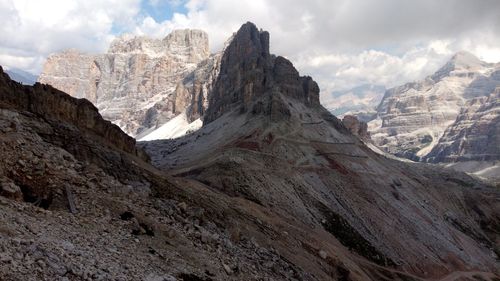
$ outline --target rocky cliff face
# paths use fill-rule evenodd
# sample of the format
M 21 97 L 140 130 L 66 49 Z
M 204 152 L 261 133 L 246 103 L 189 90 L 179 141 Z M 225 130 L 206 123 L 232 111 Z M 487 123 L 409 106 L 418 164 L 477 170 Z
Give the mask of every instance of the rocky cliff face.
M 368 126 L 366 122 L 360 121 L 359 121 L 357 117 L 352 115 L 345 115 L 342 119 L 343 124 L 352 134 L 357 136 L 361 139 L 365 141 L 371 141 L 370 137 L 370 133 L 368 131 Z
M 100 75 L 100 71 L 97 65 L 94 61 L 94 56 L 87 54 L 83 54 L 75 49 L 70 49 L 58 54 L 51 55 L 47 60 L 38 79 L 39 82 L 49 84 L 56 88 L 68 93 L 77 98 L 84 98 L 95 104 L 97 103 L 97 88 Z
M 468 126 L 461 120 L 468 117 L 463 116 L 472 104 L 478 105 L 500 85 L 500 65 L 485 63 L 468 53 L 460 52 L 453 56 L 450 61 L 434 74 L 421 81 L 410 83 L 388 90 L 378 108 L 378 118 L 370 123 L 370 129 L 374 143 L 389 153 L 415 160 L 421 160 L 437 162 L 444 160 L 474 158 L 470 153 L 477 154 L 479 159 L 484 154 L 491 154 L 492 147 L 477 147 L 474 151 L 454 148 L 445 149 L 446 145 L 451 145 L 450 138 L 458 138 L 458 136 L 451 137 L 450 134 L 458 133 L 456 126 Z M 482 134 L 490 135 L 497 133 L 469 128 L 461 133 L 463 138 L 465 133 L 479 135 L 469 135 L 470 139 L 482 139 Z M 483 123 L 479 119 L 468 121 L 469 126 L 476 122 Z M 480 118 L 480 115 L 471 115 L 469 118 Z M 492 146 L 492 142 L 487 141 L 483 143 Z M 496 158 L 500 158 L 500 153 L 496 152 Z M 456 151 L 448 156 L 444 154 Z M 496 98 L 492 96 L 490 100 Z
M 454 123 L 448 127 L 435 147 L 425 156 L 425 160 L 431 162 L 488 161 L 500 160 L 500 87 L 497 87 L 491 95 L 470 99 L 461 110 Z
M 273 93 L 280 92 L 291 98 L 301 101 L 310 106 L 319 106 L 319 86 L 309 77 L 301 77 L 290 62 L 286 58 L 272 56 L 269 52 L 269 34 L 264 31 L 260 31 L 251 23 L 247 23 L 240 28 L 224 51 L 221 60 L 220 72 L 211 92 L 208 109 L 204 117 L 204 124 L 208 124 L 223 114 L 232 110 L 237 107 L 243 112 L 249 110 L 254 101 L 265 95 L 272 99 Z
M 209 94 L 211 91 L 220 70 L 221 57 L 222 53 L 216 53 L 206 60 L 199 64 L 195 70 L 189 75 L 183 79 L 182 83 L 179 83 L 176 89 L 176 94 L 186 96 L 187 98 L 188 105 L 186 113 L 190 122 L 203 117 L 208 106 Z
M 184 91 L 180 88 L 184 79 L 193 74 L 199 63 L 204 67 L 211 62 L 203 62 L 209 58 L 208 38 L 206 33 L 198 30 L 176 30 L 162 40 L 143 37 L 121 37 L 112 42 L 107 54 L 93 55 L 83 54 L 73 50 L 53 55 L 49 57 L 39 78 L 39 82 L 49 84 L 78 98 L 85 98 L 94 103 L 105 118 L 118 125 L 131 135 L 135 136 L 148 129 L 154 129 L 191 107 L 192 100 L 197 102 L 204 99 L 192 96 L 196 91 Z M 198 110 L 198 104 L 192 105 Z
M 94 137 L 101 139 L 101 143 L 106 143 L 109 147 L 139 156 L 146 159 L 146 154 L 136 148 L 135 143 L 135 139 L 122 132 L 119 127 L 103 119 L 94 105 L 87 100 L 74 98 L 50 86 L 37 83 L 33 86 L 23 86 L 11 80 L 0 67 L 0 106 L 6 107 L 20 111 L 26 111 L 48 120 L 57 120 L 72 124 L 82 131 L 90 134 Z M 74 149 L 82 152 L 87 149 L 80 147 Z

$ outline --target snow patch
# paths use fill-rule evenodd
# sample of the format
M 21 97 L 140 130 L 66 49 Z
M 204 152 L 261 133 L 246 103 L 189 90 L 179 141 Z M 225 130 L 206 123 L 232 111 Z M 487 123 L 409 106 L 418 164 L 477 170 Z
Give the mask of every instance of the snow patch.
M 184 136 L 189 132 L 195 131 L 201 128 L 203 121 L 199 118 L 194 121 L 190 123 L 187 117 L 186 112 L 182 112 L 182 113 L 172 119 L 158 128 L 142 137 L 137 140 L 142 141 L 149 141 L 163 139 L 172 139 Z

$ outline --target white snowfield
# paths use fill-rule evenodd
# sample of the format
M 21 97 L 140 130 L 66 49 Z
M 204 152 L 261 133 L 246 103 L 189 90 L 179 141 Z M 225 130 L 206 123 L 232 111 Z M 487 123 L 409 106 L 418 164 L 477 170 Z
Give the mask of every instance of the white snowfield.
M 138 141 L 149 141 L 163 139 L 172 139 L 180 137 L 185 135 L 190 132 L 200 129 L 203 123 L 200 117 L 193 122 L 189 122 L 185 111 L 180 114 L 158 128 L 151 131 L 145 132 L 144 136 L 138 136 Z

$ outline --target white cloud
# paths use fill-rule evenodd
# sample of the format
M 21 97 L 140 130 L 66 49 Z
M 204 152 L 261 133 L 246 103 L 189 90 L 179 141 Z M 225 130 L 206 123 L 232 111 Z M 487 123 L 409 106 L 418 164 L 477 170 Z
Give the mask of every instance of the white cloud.
M 0 27 L 0 64 L 17 64 L 26 70 L 39 70 L 41 61 L 48 53 L 71 47 L 91 51 L 103 51 L 111 39 L 113 26 L 121 26 L 123 30 L 134 33 L 163 37 L 175 28 L 198 28 L 208 32 L 212 51 L 219 51 L 228 37 L 247 21 L 251 21 L 271 33 L 271 52 L 288 57 L 303 74 L 311 75 L 320 85 L 323 92 L 346 89 L 364 83 L 382 84 L 389 87 L 425 76 L 433 72 L 456 51 L 467 50 L 488 61 L 500 61 L 500 1 L 494 0 L 428 0 L 412 1 L 390 0 L 244 0 L 195 0 L 183 1 L 187 14 L 176 13 L 168 20 L 159 23 L 142 10 L 140 0 L 49 0 L 45 1 L 29 0 L 0 0 L 0 13 L 3 23 Z M 179 5 L 179 0 L 143 0 L 154 6 Z
M 41 62 L 48 54 L 68 48 L 76 48 L 89 52 L 95 52 L 104 50 L 112 38 L 111 33 L 113 26 L 132 26 L 136 24 L 134 19 L 140 9 L 140 0 L 87 0 L 83 1 L 71 0 L 0 0 L 0 15 L 2 19 L 2 25 L 0 25 L 0 47 L 2 52 L 0 56 L 0 64 L 14 67 L 18 67 L 28 71 L 35 72 L 39 71 L 41 67 Z
M 417 1 L 386 0 L 382 1 L 314 0 L 309 1 L 295 0 L 261 0 L 243 1 L 221 0 L 190 0 L 185 5 L 188 10 L 186 15 L 176 14 L 172 19 L 159 23 L 148 17 L 135 29 L 136 33 L 163 36 L 174 28 L 198 28 L 208 31 L 213 51 L 220 51 L 225 40 L 244 22 L 251 21 L 271 33 L 271 51 L 289 58 L 303 74 L 311 75 L 318 81 L 323 92 L 346 89 L 364 83 L 371 83 L 389 86 L 421 78 L 434 72 L 454 53 L 460 50 L 471 51 L 483 59 L 500 61 L 500 53 L 496 46 L 500 46 L 500 2 L 491 0 L 467 1 L 444 0 L 440 1 L 427 0 Z

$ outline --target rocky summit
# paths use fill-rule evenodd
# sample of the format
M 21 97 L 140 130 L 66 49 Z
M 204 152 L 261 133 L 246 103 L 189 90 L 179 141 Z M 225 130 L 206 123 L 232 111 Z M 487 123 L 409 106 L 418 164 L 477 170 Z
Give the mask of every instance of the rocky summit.
M 235 34 L 230 44 L 226 47 L 222 56 L 219 75 L 213 87 L 209 100 L 209 106 L 204 117 L 204 124 L 210 123 L 225 113 L 230 111 L 237 107 L 243 112 L 249 110 L 257 111 L 268 110 L 272 113 L 279 114 L 280 109 L 286 111 L 286 106 L 281 106 L 276 98 L 281 92 L 310 106 L 319 106 L 319 87 L 310 77 L 300 77 L 297 71 L 289 61 L 283 57 L 269 55 L 269 33 L 264 31 L 258 31 L 253 24 L 247 23 Z M 259 103 L 252 109 L 254 102 L 263 98 L 267 100 L 266 104 Z
M 39 82 L 48 84 L 77 98 L 85 98 L 94 103 L 104 117 L 118 125 L 131 136 L 145 135 L 180 114 L 188 111 L 189 119 L 197 119 L 206 97 L 197 79 L 201 72 L 214 65 L 210 62 L 215 58 L 210 57 L 207 33 L 197 30 L 175 30 L 163 39 L 155 39 L 144 37 L 121 36 L 113 41 L 107 53 L 95 55 L 81 53 L 76 50 L 68 50 L 61 53 L 51 55 L 47 60 L 39 77 Z M 194 72 L 199 66 L 201 70 Z
M 12 81 L 2 72 L 0 83 L 0 155 L 3 159 L 0 168 L 0 278 L 9 280 L 497 280 L 500 272 L 498 257 L 500 250 L 500 191 L 465 174 L 420 163 L 403 163 L 373 152 L 353 132 L 364 133 L 364 127 L 350 118 L 340 121 L 319 104 L 319 90 L 312 78 L 300 76 L 289 60 L 269 54 L 270 35 L 247 22 L 234 35 L 220 56 L 220 66 L 196 73 L 200 77 L 210 77 L 212 87 L 200 82 L 197 89 L 208 89 L 203 126 L 195 132 L 173 140 L 161 140 L 138 143 L 103 118 L 90 102 L 73 98 L 47 85 L 24 86 Z

